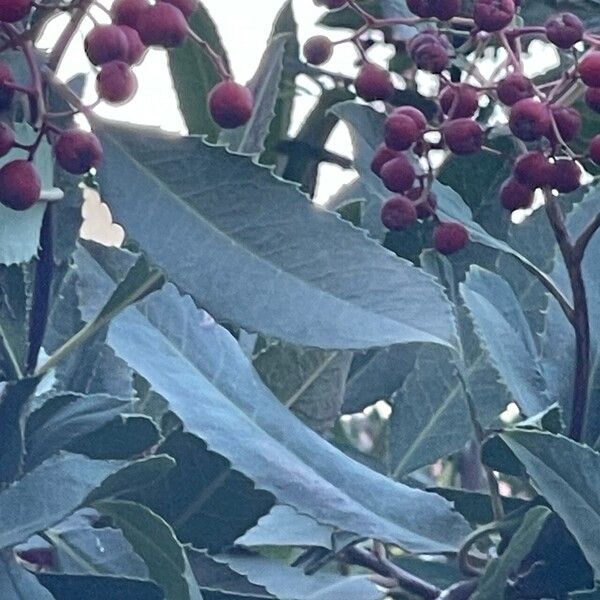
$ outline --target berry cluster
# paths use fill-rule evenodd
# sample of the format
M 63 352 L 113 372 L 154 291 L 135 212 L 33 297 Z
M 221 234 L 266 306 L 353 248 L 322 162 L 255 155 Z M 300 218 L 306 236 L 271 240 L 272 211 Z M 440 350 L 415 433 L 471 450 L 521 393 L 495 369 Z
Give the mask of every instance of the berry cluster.
M 441 253 L 449 254 L 464 247 L 468 240 L 467 231 L 458 223 L 440 223 L 436 215 L 436 199 L 431 189 L 436 174 L 429 152 L 442 150 L 449 154 L 468 155 L 483 151 L 497 152 L 485 144 L 489 133 L 477 119 L 482 98 L 486 96 L 504 106 L 510 131 L 518 140 L 523 153 L 515 159 L 512 174 L 500 190 L 500 203 L 509 211 L 531 207 L 536 189 L 566 193 L 579 189 L 582 173 L 581 161 L 588 159 L 600 165 L 600 135 L 593 138 L 586 154 L 578 155 L 568 146 L 581 132 L 583 118 L 574 107 L 572 91 L 580 81 L 585 85 L 585 102 L 590 109 L 600 112 L 600 38 L 587 31 L 579 18 L 571 13 L 557 14 L 541 26 L 514 26 L 520 2 L 513 0 L 474 0 L 470 14 L 461 13 L 463 3 L 458 0 L 406 0 L 414 18 L 377 19 L 352 0 L 340 1 L 314 0 L 332 10 L 348 6 L 364 19 L 364 25 L 350 38 L 335 43 L 320 35 L 307 41 L 303 50 L 306 60 L 317 66 L 330 59 L 335 44 L 350 42 L 357 47 L 362 63 L 354 83 L 357 95 L 366 101 L 391 101 L 395 91 L 391 73 L 369 61 L 361 36 L 373 29 L 381 29 L 395 24 L 418 25 L 422 28 L 406 45 L 406 53 L 416 68 L 436 75 L 439 81 L 438 111 L 430 123 L 421 111 L 411 106 L 394 107 L 389 105 L 383 142 L 373 158 L 372 169 L 395 195 L 386 202 L 381 211 L 382 223 L 391 230 L 401 230 L 420 219 L 435 218 L 434 245 Z M 523 37 L 538 37 L 575 56 L 574 65 L 554 81 L 539 86 L 523 72 L 521 45 Z M 473 76 L 478 66 L 468 55 L 481 44 L 494 44 L 506 50 L 507 60 L 490 80 Z M 461 48 L 467 49 L 461 57 L 465 75 L 459 79 L 449 70 Z M 457 43 L 457 35 L 466 39 Z
M 138 86 L 133 67 L 141 62 L 150 46 L 168 49 L 179 46 L 189 38 L 198 43 L 209 56 L 222 79 L 211 91 L 208 100 L 210 112 L 215 122 L 222 128 L 235 128 L 245 124 L 251 118 L 254 106 L 253 94 L 249 89 L 234 82 L 220 57 L 188 27 L 188 19 L 198 7 L 197 0 L 115 0 L 110 10 L 111 23 L 107 24 L 96 24 L 86 36 L 84 42 L 85 53 L 91 64 L 98 68 L 96 87 L 98 99 L 116 105 L 129 101 L 135 94 Z M 57 163 L 66 171 L 75 174 L 83 174 L 99 165 L 103 156 L 102 146 L 94 133 L 75 128 L 62 130 L 53 123 L 59 115 L 48 112 L 45 108 L 46 86 L 35 57 L 31 42 L 26 41 L 14 24 L 26 19 L 36 10 L 45 10 L 44 6 L 29 0 L 0 0 L 0 22 L 11 46 L 20 50 L 25 54 L 30 67 L 32 84 L 28 86 L 16 81 L 11 66 L 0 60 L 0 110 L 8 110 L 16 94 L 26 94 L 39 111 L 36 142 L 29 145 L 18 143 L 13 130 L 6 124 L 0 124 L 0 157 L 5 156 L 15 148 L 26 151 L 28 158 L 12 160 L 0 168 L 0 203 L 14 210 L 27 210 L 40 199 L 42 190 L 40 177 L 33 160 L 41 142 L 45 137 L 52 142 Z M 92 110 L 80 104 L 73 107 L 72 114 Z

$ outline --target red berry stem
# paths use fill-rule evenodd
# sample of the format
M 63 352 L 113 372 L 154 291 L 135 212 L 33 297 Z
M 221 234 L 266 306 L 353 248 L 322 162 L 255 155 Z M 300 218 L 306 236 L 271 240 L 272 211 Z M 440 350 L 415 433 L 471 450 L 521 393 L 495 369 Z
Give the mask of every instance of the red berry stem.
M 190 28 L 188 28 L 188 32 L 191 39 L 198 45 L 199 45 L 212 62 L 222 80 L 229 80 L 233 78 L 225 63 L 222 57 L 216 52 L 212 48 L 206 41 Z

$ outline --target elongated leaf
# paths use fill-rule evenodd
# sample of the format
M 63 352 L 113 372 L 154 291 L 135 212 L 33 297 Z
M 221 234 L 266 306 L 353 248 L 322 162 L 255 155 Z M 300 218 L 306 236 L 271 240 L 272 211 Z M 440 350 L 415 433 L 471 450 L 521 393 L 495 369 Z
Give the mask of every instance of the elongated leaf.
M 11 487 L 0 493 L 0 549 L 19 543 L 34 533 L 52 526 L 68 515 L 81 505 L 89 494 L 109 476 L 124 466 L 122 461 L 96 461 L 74 454 L 61 454 L 47 460 Z
M 199 312 L 188 297 L 181 298 L 173 286 L 169 285 L 132 308 L 128 309 L 113 321 L 108 334 L 109 344 L 167 400 L 188 431 L 205 440 L 210 449 L 226 457 L 234 467 L 254 480 L 258 486 L 275 494 L 279 500 L 321 521 L 361 535 L 385 539 L 417 552 L 435 552 L 455 549 L 467 530 L 462 519 L 452 512 L 450 505 L 438 497 L 395 483 L 349 459 L 303 425 L 268 391 L 233 338 L 207 315 Z M 295 485 L 289 485 L 292 472 Z
M 500 557 L 492 560 L 487 567 L 472 600 L 505 600 L 505 588 L 509 577 L 519 566 L 532 549 L 548 517 L 553 513 L 545 507 L 536 507 L 528 511 L 524 518 L 522 523 L 512 538 L 508 546 Z
M 9 550 L 8 552 L 0 553 L 0 588 L 3 600 L 53 600 L 54 596 L 38 583 L 34 575 L 17 564 L 12 554 Z
M 156 263 L 167 271 L 172 281 L 189 293 L 220 320 L 234 322 L 249 331 L 255 331 L 296 344 L 334 349 L 350 349 L 417 341 L 449 344 L 453 329 L 449 307 L 437 284 L 413 266 L 391 255 L 340 218 L 309 203 L 294 186 L 284 183 L 243 157 L 229 155 L 224 149 L 208 147 L 200 138 L 167 136 L 154 130 L 116 126 L 103 121 L 96 124 L 105 149 L 105 161 L 100 173 L 101 186 L 113 213 Z
M 460 287 L 462 296 L 473 320 L 476 332 L 484 342 L 495 367 L 523 413 L 530 416 L 545 410 L 551 403 L 547 396 L 545 383 L 536 357 L 537 353 L 531 331 L 520 306 L 508 283 L 499 276 L 477 267 L 472 267 L 464 284 Z
M 254 155 L 262 153 L 265 148 L 265 141 L 269 133 L 271 122 L 275 115 L 274 111 L 278 96 L 283 69 L 283 61 L 286 45 L 289 39 L 288 35 L 283 34 L 273 38 L 267 48 L 256 73 L 246 86 L 252 91 L 254 98 L 254 109 L 251 119 L 243 127 L 223 132 L 218 140 L 235 152 Z
M 219 129 L 210 116 L 207 104 L 209 91 L 220 82 L 220 78 L 211 59 L 198 44 L 189 38 L 182 46 L 169 51 L 169 65 L 171 70 L 174 87 L 178 98 L 179 107 L 189 132 L 196 134 L 207 134 L 213 141 L 217 137 Z M 227 66 L 228 61 L 226 51 L 221 41 L 216 25 L 203 5 L 198 2 L 198 6 L 189 21 L 190 27 L 201 39 L 207 42 L 213 51 L 223 59 Z
M 173 531 L 167 523 L 147 508 L 135 503 L 123 501 L 113 501 L 103 500 L 95 503 L 95 507 L 101 512 L 109 516 L 118 525 L 133 548 L 146 562 L 151 578 L 159 584 L 165 592 L 167 600 L 203 600 L 193 577 L 183 548 L 177 540 Z
M 598 543 L 600 536 L 600 455 L 589 448 L 562 436 L 545 432 L 516 430 L 502 434 L 502 438 L 525 467 L 537 491 L 545 497 L 555 511 L 563 520 L 580 545 L 588 561 L 593 568 L 597 578 L 600 571 L 600 547 Z

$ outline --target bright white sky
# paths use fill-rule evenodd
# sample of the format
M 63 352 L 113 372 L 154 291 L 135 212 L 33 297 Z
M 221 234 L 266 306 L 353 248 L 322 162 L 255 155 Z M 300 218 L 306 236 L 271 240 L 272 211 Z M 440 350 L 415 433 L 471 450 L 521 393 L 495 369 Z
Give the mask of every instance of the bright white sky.
M 276 15 L 285 0 L 259 0 L 252 2 L 245 0 L 202 0 L 216 22 L 229 54 L 235 78 L 242 83 L 248 81 L 254 73 L 264 49 Z M 184 131 L 184 124 L 178 111 L 167 67 L 165 52 L 158 50 L 151 50 L 136 71 L 140 86 L 137 94 L 127 105 L 114 107 L 103 104 L 96 110 L 106 117 L 138 123 L 157 125 L 171 131 Z M 79 36 L 73 41 L 59 74 L 64 80 L 80 72 L 93 72 L 83 52 L 83 37 L 92 24 L 89 20 Z M 323 202 L 344 183 L 354 178 L 352 172 L 343 170 L 333 165 L 323 165 L 317 201 Z M 316 32 L 315 24 L 323 10 L 315 6 L 312 0 L 294 0 L 294 9 L 299 25 L 301 42 Z M 309 91 L 303 91 L 296 99 L 296 111 L 292 129 L 297 129 L 315 99 Z M 348 132 L 342 127 L 338 126 L 328 146 L 341 154 L 350 155 L 350 142 Z M 352 68 L 354 56 L 351 49 L 342 47 L 337 49 L 335 56 L 328 66 L 334 71 L 337 67 L 347 71 Z M 65 22 L 57 19 L 57 24 L 48 28 L 47 36 L 41 45 L 52 41 Z M 92 75 L 86 94 L 85 101 L 92 102 L 95 98 Z M 98 20 L 105 21 L 106 17 L 100 9 L 93 14 Z M 105 5 L 109 6 L 112 0 L 104 0 Z M 333 38 L 337 32 L 330 32 Z

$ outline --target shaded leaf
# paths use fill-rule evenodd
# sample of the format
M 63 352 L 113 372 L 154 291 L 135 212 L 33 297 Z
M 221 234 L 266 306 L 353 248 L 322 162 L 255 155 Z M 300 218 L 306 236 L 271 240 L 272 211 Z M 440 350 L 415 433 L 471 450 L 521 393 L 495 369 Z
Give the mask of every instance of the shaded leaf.
M 43 587 L 39 584 L 34 575 L 26 570 L 21 566 L 17 564 L 11 551 L 0 552 L 0 588 L 3 600 L 23 600 L 27 599 L 44 600 L 52 600 L 54 597 Z

